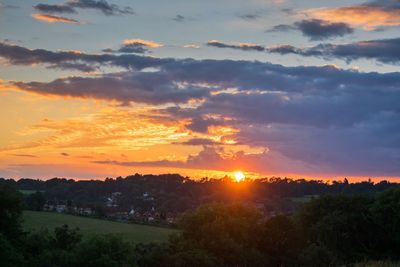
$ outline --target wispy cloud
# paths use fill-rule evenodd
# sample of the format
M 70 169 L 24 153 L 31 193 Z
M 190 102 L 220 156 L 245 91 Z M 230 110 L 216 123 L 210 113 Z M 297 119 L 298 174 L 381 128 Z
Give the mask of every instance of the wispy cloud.
M 8 4 L 4 4 L 0 3 L 0 9 L 16 9 L 20 8 L 19 6 Z
M 247 14 L 242 14 L 238 15 L 238 17 L 244 20 L 251 21 L 253 21 L 258 19 L 262 16 L 258 13 L 245 13 Z
M 72 7 L 68 5 L 63 4 L 59 5 L 43 4 L 38 4 L 32 7 L 35 7 L 33 8 L 41 12 L 50 13 L 60 13 L 58 14 L 65 13 L 69 14 L 76 13 L 78 12 Z
M 177 22 L 184 22 L 186 19 L 186 17 L 180 14 L 178 14 L 173 18 L 171 19 Z
M 41 12 L 53 14 L 77 13 L 77 9 L 90 9 L 97 10 L 108 16 L 116 15 L 135 14 L 135 13 L 131 7 L 120 7 L 115 4 L 111 4 L 104 0 L 70 0 L 65 3 L 61 4 L 45 4 L 41 3 L 34 6 L 35 9 Z
M 76 24 L 80 24 L 80 22 L 74 19 L 72 19 L 64 17 L 52 15 L 42 14 L 35 13 L 35 14 L 30 15 L 35 19 L 41 21 L 43 21 L 49 23 L 59 23 Z
M 246 51 L 264 51 L 267 49 L 263 46 L 258 44 L 250 43 L 246 43 L 230 44 L 226 43 L 216 40 L 210 40 L 212 41 L 208 41 L 207 44 L 209 46 L 221 48 L 228 48 Z
M 135 14 L 135 13 L 131 7 L 119 7 L 119 6 L 115 4 L 111 4 L 104 0 L 71 0 L 67 2 L 67 6 L 68 5 L 72 7 L 84 9 L 94 9 L 102 12 L 103 14 L 108 15 L 118 15 L 131 14 Z

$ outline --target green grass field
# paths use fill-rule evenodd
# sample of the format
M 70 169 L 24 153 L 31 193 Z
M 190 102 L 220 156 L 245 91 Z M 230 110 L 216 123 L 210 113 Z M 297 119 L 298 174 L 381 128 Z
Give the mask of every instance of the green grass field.
M 137 243 L 162 242 L 167 240 L 169 235 L 177 231 L 172 229 L 142 225 L 122 223 L 103 220 L 56 213 L 46 212 L 24 211 L 23 216 L 23 226 L 25 231 L 38 230 L 45 227 L 51 231 L 56 227 L 64 225 L 62 224 L 67 224 L 71 227 L 79 227 L 81 233 L 85 236 L 89 236 L 95 234 L 112 234 L 121 236 L 127 241 L 131 241 Z
M 24 195 L 30 195 L 35 193 L 39 191 L 36 190 L 20 190 L 18 191 Z M 38 192 L 43 192 L 41 191 L 40 191 Z

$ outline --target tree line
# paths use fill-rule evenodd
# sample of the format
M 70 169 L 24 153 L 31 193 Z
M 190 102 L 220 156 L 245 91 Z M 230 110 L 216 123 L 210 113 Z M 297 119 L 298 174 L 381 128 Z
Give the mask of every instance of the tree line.
M 148 210 L 154 207 L 163 212 L 181 213 L 188 210 L 193 210 L 202 205 L 213 202 L 233 203 L 238 202 L 257 202 L 265 204 L 267 208 L 273 210 L 278 208 L 286 213 L 297 209 L 296 203 L 285 202 L 285 199 L 312 195 L 317 196 L 331 194 L 343 194 L 347 195 L 358 194 L 374 194 L 390 188 L 397 188 L 399 184 L 386 181 L 375 183 L 368 181 L 349 183 L 348 180 L 328 182 L 319 180 L 313 180 L 281 178 L 270 178 L 251 180 L 247 180 L 239 184 L 234 182 L 228 177 L 221 179 L 207 179 L 195 180 L 176 174 L 154 175 L 145 175 L 135 174 L 124 178 L 120 177 L 114 179 L 108 178 L 103 181 L 97 180 L 82 181 L 62 178 L 56 178 L 44 181 L 36 179 L 21 179 L 17 180 L 0 178 L 0 184 L 11 186 L 19 190 L 34 190 L 42 193 L 27 198 L 27 203 L 30 209 L 40 209 L 44 201 L 62 202 L 79 206 L 88 206 L 94 208 L 101 214 L 106 199 L 114 192 L 122 192 L 118 200 L 118 208 L 123 212 L 133 207 Z M 144 194 L 151 196 L 151 200 L 143 198 Z

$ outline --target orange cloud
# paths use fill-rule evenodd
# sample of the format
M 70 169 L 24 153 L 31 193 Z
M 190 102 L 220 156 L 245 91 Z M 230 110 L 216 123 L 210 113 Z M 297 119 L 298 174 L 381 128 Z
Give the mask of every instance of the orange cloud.
M 79 24 L 79 21 L 72 19 L 64 17 L 51 15 L 41 14 L 36 14 L 38 13 L 30 15 L 35 19 L 49 23 L 62 23 L 75 24 Z
M 137 39 L 127 39 L 123 41 L 124 46 L 125 45 L 140 45 L 149 47 L 154 48 L 158 48 L 163 46 L 163 44 L 153 41 L 149 40 Z
M 182 127 L 178 124 L 168 126 L 160 124 L 154 123 L 147 119 L 140 116 L 141 112 L 151 112 L 147 109 L 130 111 L 113 108 L 108 108 L 97 113 L 84 116 L 59 121 L 55 120 L 45 119 L 35 125 L 27 127 L 17 133 L 18 135 L 32 137 L 31 141 L 17 144 L 9 144 L 0 148 L 0 151 L 11 151 L 25 149 L 41 149 L 43 148 L 56 150 L 60 148 L 68 148 L 73 149 L 78 148 L 82 150 L 86 149 L 91 150 L 95 148 L 106 151 L 111 150 L 117 150 L 128 151 L 139 150 L 154 145 L 167 144 L 179 140 L 188 134 L 181 131 Z M 41 135 L 40 139 L 34 138 Z
M 366 30 L 372 30 L 378 27 L 387 26 L 400 26 L 400 9 L 385 9 L 381 7 L 377 6 L 360 5 L 358 6 L 352 6 L 335 8 L 331 8 L 313 9 L 305 12 L 315 18 L 326 20 L 333 22 L 337 22 L 346 23 L 355 26 L 364 28 Z

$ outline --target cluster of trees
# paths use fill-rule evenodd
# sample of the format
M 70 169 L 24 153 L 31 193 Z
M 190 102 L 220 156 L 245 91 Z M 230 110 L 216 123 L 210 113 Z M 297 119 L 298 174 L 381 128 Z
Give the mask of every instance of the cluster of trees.
M 118 201 L 120 211 L 125 211 L 133 207 L 148 210 L 154 207 L 159 211 L 177 213 L 195 209 L 204 204 L 214 202 L 223 202 L 227 203 L 238 202 L 262 202 L 273 209 L 278 207 L 285 212 L 294 210 L 292 203 L 286 203 L 281 200 L 307 195 L 344 194 L 374 194 L 400 185 L 385 181 L 375 184 L 370 181 L 350 183 L 346 180 L 339 182 L 335 181 L 331 183 L 314 180 L 294 180 L 286 178 L 275 178 L 250 180 L 237 184 L 229 178 L 221 179 L 204 179 L 196 181 L 176 174 L 156 175 L 143 175 L 135 174 L 124 178 L 120 177 L 114 179 L 82 181 L 56 178 L 45 181 L 41 180 L 27 179 L 14 180 L 0 178 L 0 184 L 10 185 L 19 190 L 34 190 L 42 192 L 42 194 L 36 194 L 27 199 L 28 206 L 32 209 L 36 209 L 45 201 L 65 202 L 65 204 L 72 203 L 73 205 L 90 207 L 100 211 L 106 200 L 113 192 L 122 192 L 121 196 Z M 142 197 L 144 193 L 149 194 L 152 198 L 152 202 Z
M 196 211 L 185 215 L 181 222 L 182 234 L 170 240 L 164 260 L 174 266 L 177 258 L 184 262 L 180 266 L 321 266 L 347 266 L 366 260 L 391 260 L 396 261 L 400 259 L 400 189 L 392 189 L 373 196 L 325 196 L 308 203 L 297 213 L 291 216 L 277 216 L 266 220 L 255 210 L 239 205 L 231 205 L 215 204 L 203 206 Z
M 366 260 L 400 260 L 400 189 L 391 189 L 375 195 L 363 195 L 351 196 L 341 195 L 320 197 L 307 204 L 298 212 L 290 216 L 278 216 L 266 219 L 257 210 L 238 204 L 207 204 L 194 211 L 185 213 L 180 222 L 180 233 L 171 237 L 167 243 L 159 244 L 130 244 L 117 237 L 100 235 L 89 238 L 83 238 L 77 229 L 71 229 L 67 226 L 57 228 L 52 232 L 45 231 L 26 233 L 21 228 L 21 195 L 10 187 L 0 185 L 0 266 L 57 266 L 61 267 L 78 266 L 110 267 L 115 266 L 150 267 L 166 266 L 177 267 L 191 266 L 195 267 L 234 266 L 242 267 L 273 266 L 348 266 Z
M 38 267 L 47 267 L 88 266 L 86 267 L 136 266 L 135 247 L 131 244 L 117 237 L 100 235 L 83 239 L 78 229 L 71 229 L 66 225 L 56 228 L 51 233 L 46 228 L 37 232 L 24 232 L 21 226 L 22 214 L 22 195 L 12 187 L 0 185 L 0 266 L 9 267 L 23 267 L 27 266 Z

